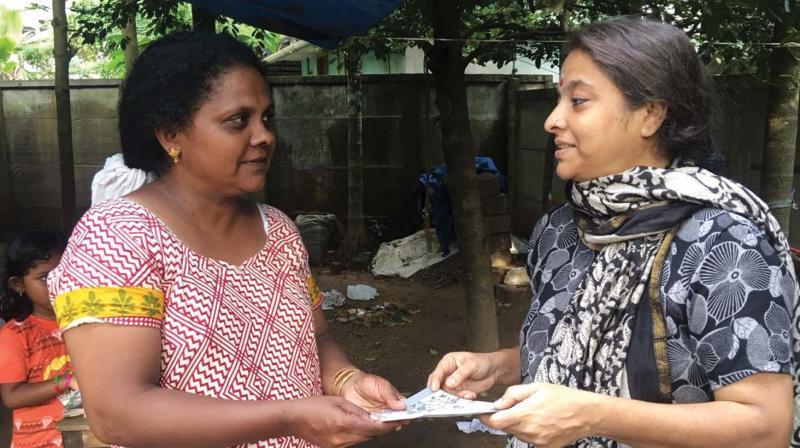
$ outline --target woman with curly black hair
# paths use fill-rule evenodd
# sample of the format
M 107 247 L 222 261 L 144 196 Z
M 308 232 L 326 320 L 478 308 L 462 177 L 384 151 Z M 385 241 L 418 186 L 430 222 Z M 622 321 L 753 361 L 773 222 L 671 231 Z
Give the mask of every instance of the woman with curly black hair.
M 247 200 L 247 194 L 262 190 L 275 148 L 271 101 L 260 62 L 248 47 L 227 36 L 184 31 L 155 41 L 144 50 L 120 89 L 119 128 L 125 165 L 159 175 L 155 181 L 126 196 L 96 204 L 77 224 L 61 263 L 48 279 L 56 313 L 84 393 L 85 410 L 93 431 L 102 440 L 126 446 L 348 446 L 397 427 L 371 420 L 366 410 L 405 407 L 398 393 L 385 379 L 357 370 L 335 342 L 320 307 L 321 295 L 311 275 L 304 246 L 292 221 L 277 209 Z
M 796 279 L 787 241 L 765 203 L 745 187 L 705 169 L 712 158 L 709 125 L 709 91 L 701 63 L 689 39 L 676 27 L 639 18 L 623 17 L 590 24 L 571 38 L 560 75 L 559 99 L 543 126 L 555 139 L 556 174 L 567 182 L 568 203 L 554 208 L 538 221 L 531 237 L 528 266 L 534 298 L 521 330 L 520 346 L 491 353 L 447 353 L 429 378 L 431 388 L 445 387 L 469 398 L 495 384 L 513 384 L 496 404 L 499 412 L 481 418 L 486 425 L 511 433 L 510 447 L 784 447 L 789 444 L 793 412 L 792 373 L 796 370 L 792 344 L 797 300 Z

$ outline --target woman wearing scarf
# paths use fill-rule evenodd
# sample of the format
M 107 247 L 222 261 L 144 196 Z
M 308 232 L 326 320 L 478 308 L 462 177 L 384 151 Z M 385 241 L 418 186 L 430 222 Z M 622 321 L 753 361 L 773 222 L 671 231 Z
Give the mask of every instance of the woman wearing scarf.
M 521 331 L 520 346 L 491 353 L 451 353 L 445 356 L 428 379 L 433 390 L 442 387 L 469 399 L 496 384 L 511 385 L 496 405 L 501 411 L 481 418 L 485 425 L 508 432 L 511 447 L 713 447 L 777 447 L 800 443 L 792 420 L 796 327 L 793 323 L 797 301 L 796 279 L 786 240 L 766 204 L 747 188 L 703 168 L 710 159 L 708 84 L 696 52 L 684 34 L 673 26 L 627 17 L 590 24 L 570 40 L 559 83 L 560 99 L 545 123 L 545 130 L 555 136 L 557 176 L 568 181 L 568 203 L 550 210 L 536 225 L 531 237 L 528 267 L 534 297 Z

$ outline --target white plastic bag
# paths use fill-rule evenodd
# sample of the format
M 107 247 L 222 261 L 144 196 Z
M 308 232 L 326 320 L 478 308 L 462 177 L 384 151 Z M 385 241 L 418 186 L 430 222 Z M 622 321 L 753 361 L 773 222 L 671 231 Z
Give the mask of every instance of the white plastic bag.
M 379 295 L 380 295 L 376 289 L 367 285 L 360 284 L 356 285 L 347 285 L 347 298 L 353 300 L 360 300 L 365 301 L 372 300 Z
M 339 291 L 335 289 L 331 290 L 323 293 L 322 310 L 330 310 L 343 305 L 345 301 L 344 295 Z
M 147 183 L 151 182 L 156 179 L 154 173 L 148 173 L 142 170 L 130 168 L 125 165 L 122 153 L 117 153 L 107 158 L 103 168 L 94 175 L 91 188 L 92 196 L 92 205 L 111 199 L 118 198 L 136 190 Z

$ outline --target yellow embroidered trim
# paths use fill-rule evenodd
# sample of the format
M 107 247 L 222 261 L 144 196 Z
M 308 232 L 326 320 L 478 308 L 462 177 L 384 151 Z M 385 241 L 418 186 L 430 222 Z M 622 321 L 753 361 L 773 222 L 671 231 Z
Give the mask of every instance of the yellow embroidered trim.
M 649 288 L 649 293 L 653 338 L 653 346 L 657 371 L 659 376 L 659 393 L 663 402 L 671 402 L 672 396 L 667 349 L 667 339 L 665 319 L 663 315 L 659 289 L 662 267 L 671 243 L 677 230 L 677 225 L 664 235 L 656 254 L 650 275 Z
M 97 287 L 93 288 L 83 288 L 59 295 L 55 298 L 54 309 L 60 328 L 64 328 L 76 320 L 89 317 L 99 318 L 120 317 L 127 317 L 150 318 L 158 320 L 162 320 L 164 316 L 164 298 L 161 292 L 153 289 L 134 287 Z
M 322 301 L 323 296 L 316 284 L 313 276 L 309 274 L 305 280 L 308 290 L 311 302 L 312 308 L 314 308 Z

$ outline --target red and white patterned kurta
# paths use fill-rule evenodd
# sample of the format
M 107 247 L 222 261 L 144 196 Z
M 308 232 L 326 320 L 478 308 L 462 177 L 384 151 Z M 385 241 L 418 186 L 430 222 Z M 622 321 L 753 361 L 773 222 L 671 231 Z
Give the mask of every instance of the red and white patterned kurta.
M 262 249 L 239 266 L 205 257 L 190 250 L 154 215 L 133 200 L 121 198 L 99 204 L 88 211 L 76 226 L 60 264 L 49 276 L 49 285 L 60 324 L 65 331 L 82 324 L 100 322 L 161 328 L 162 341 L 160 386 L 220 398 L 244 400 L 282 400 L 321 395 L 320 367 L 312 319 L 312 309 L 319 305 L 319 295 L 309 271 L 306 252 L 294 223 L 280 211 L 265 205 L 259 205 L 268 239 Z M 299 438 L 290 437 L 268 440 L 241 446 L 264 447 L 302 447 L 314 446 Z

